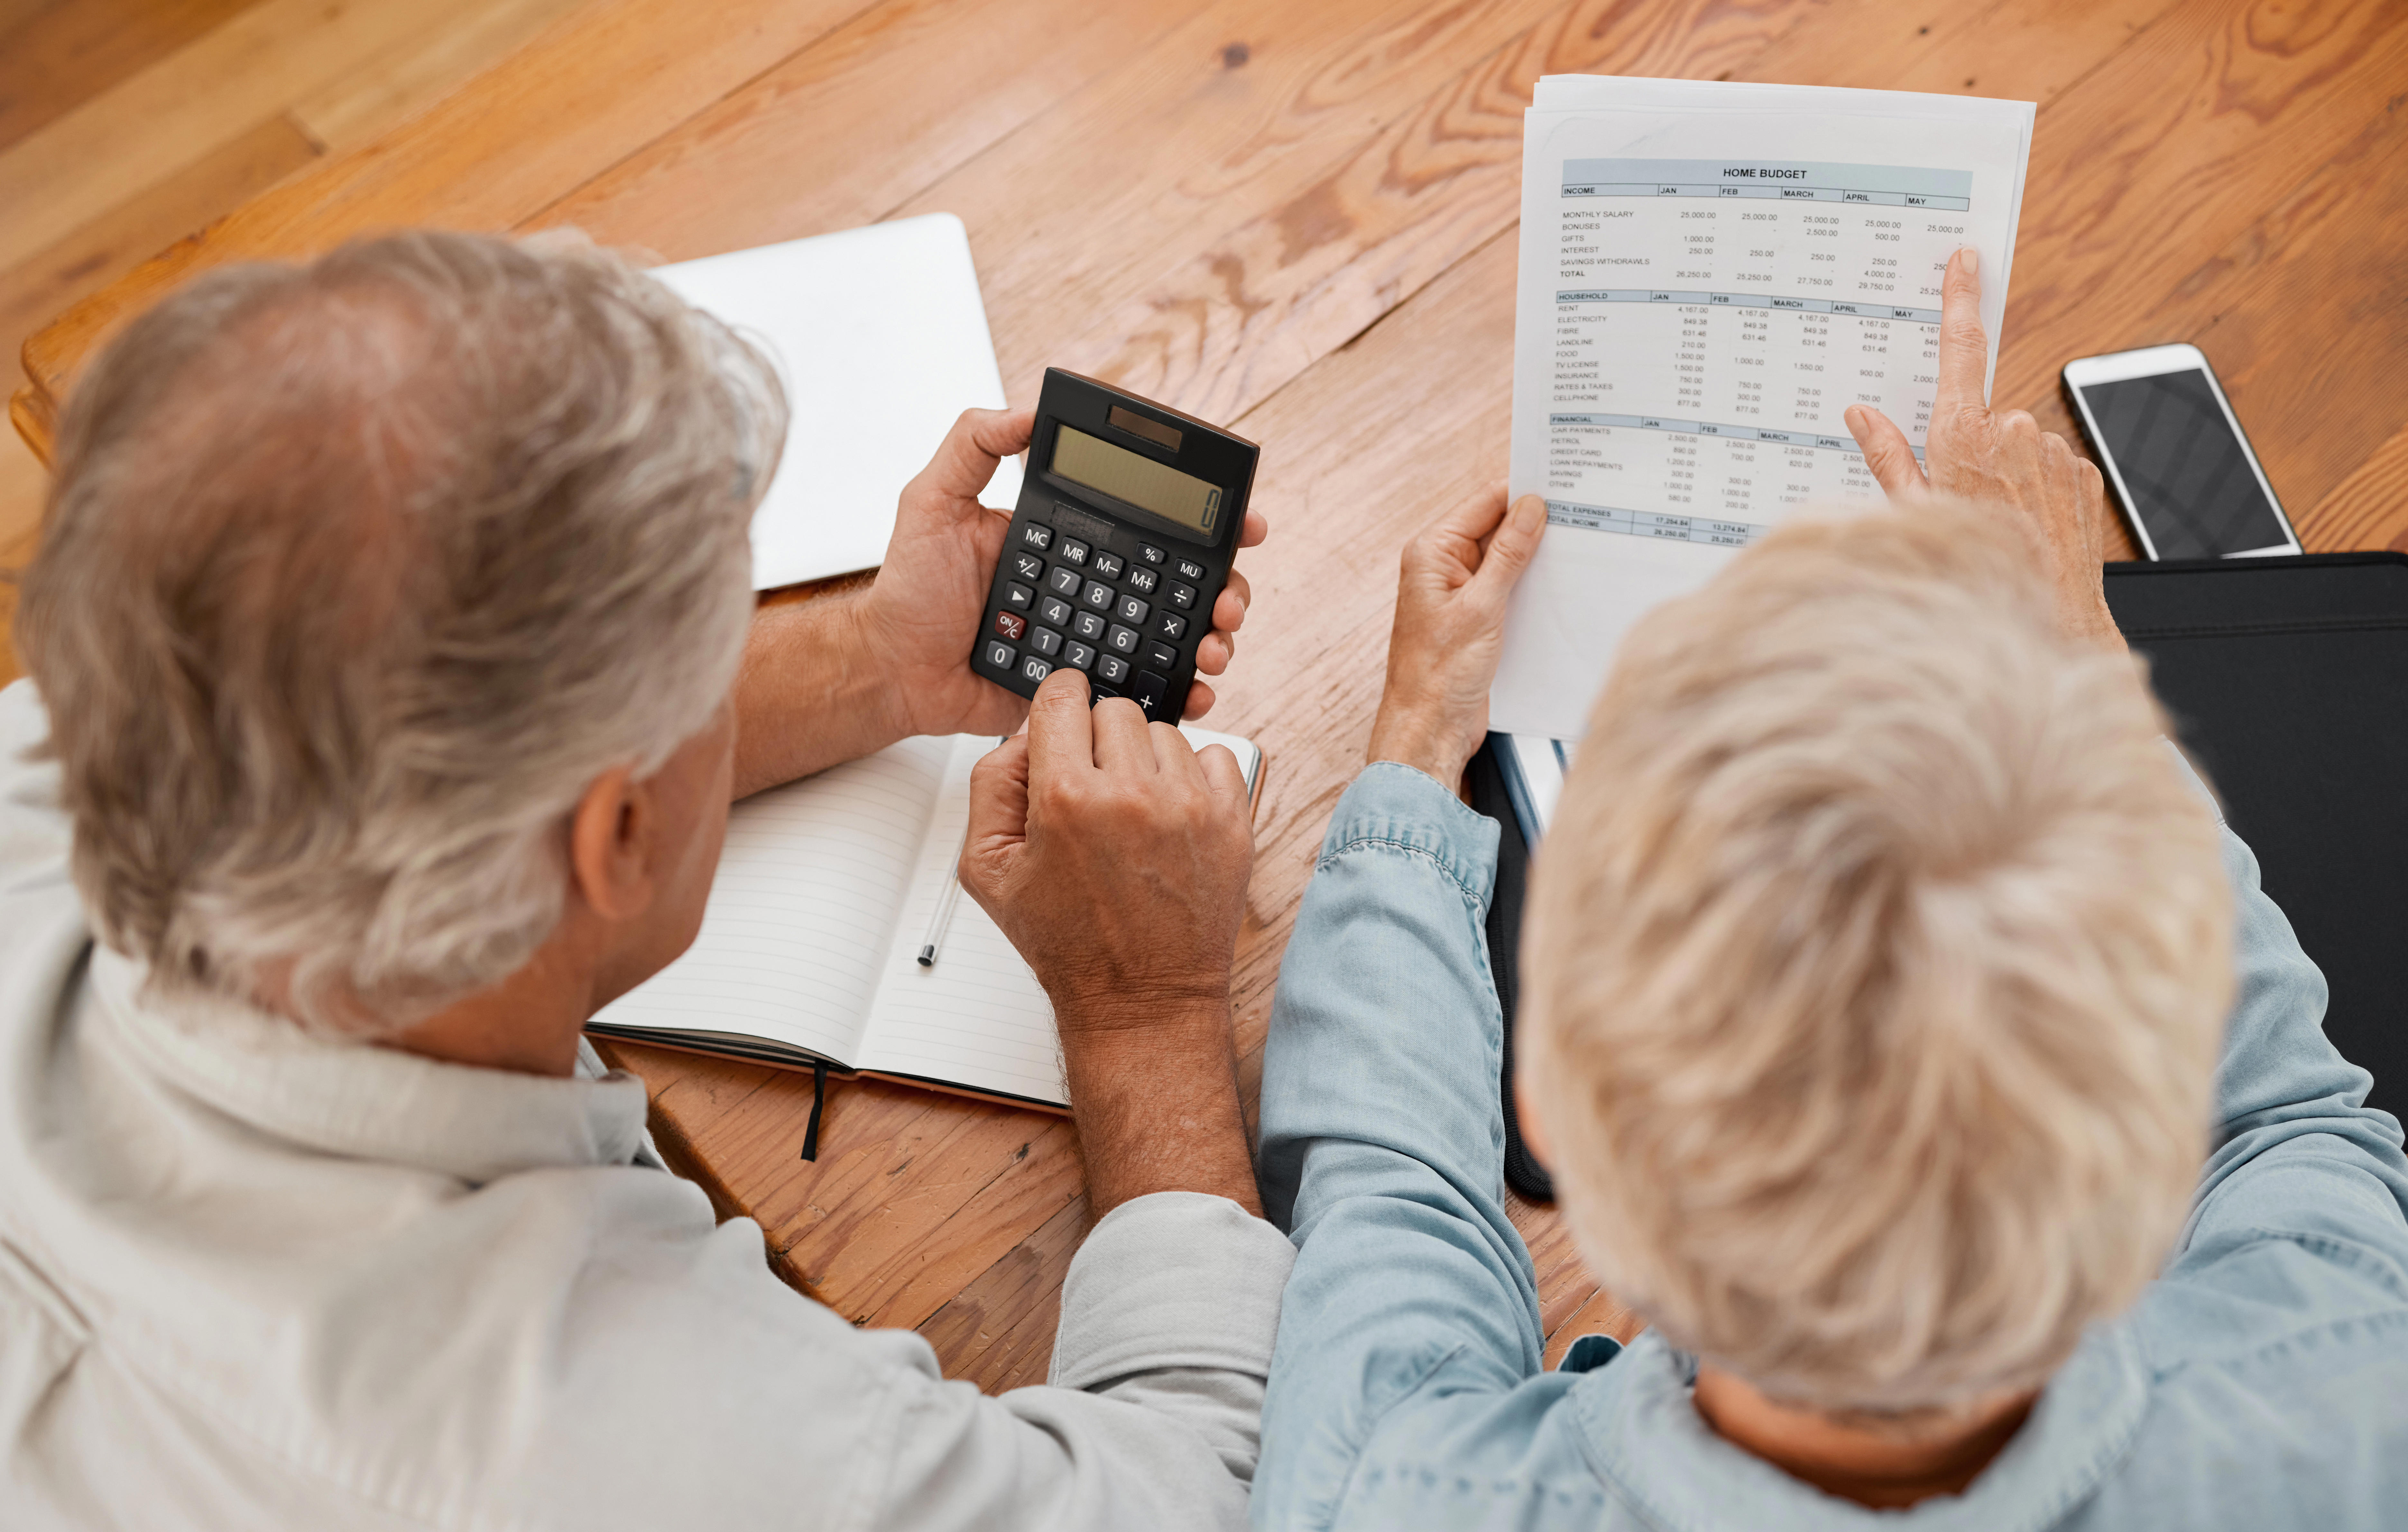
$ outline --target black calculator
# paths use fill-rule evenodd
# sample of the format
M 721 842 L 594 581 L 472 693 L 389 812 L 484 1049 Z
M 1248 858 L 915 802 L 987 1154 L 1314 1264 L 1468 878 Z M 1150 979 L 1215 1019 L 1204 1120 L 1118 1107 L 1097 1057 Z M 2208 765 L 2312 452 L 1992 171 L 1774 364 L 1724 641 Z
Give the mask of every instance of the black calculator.
M 1086 672 L 1093 698 L 1129 697 L 1154 721 L 1178 723 L 1193 680 L 1196 651 L 1234 559 L 1258 455 L 1258 446 L 1168 408 L 1062 369 L 1048 369 L 1043 380 L 1022 491 L 996 574 L 971 666 L 979 675 L 1028 697 L 1057 666 Z

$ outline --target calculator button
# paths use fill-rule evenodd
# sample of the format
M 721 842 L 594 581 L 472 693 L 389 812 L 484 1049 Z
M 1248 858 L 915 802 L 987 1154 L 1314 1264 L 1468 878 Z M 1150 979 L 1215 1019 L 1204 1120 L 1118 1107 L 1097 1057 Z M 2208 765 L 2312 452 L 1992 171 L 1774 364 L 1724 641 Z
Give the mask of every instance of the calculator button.
M 1025 619 L 1010 611 L 997 611 L 995 616 L 994 627 L 997 635 L 1007 639 L 1017 640 L 1025 634 L 1027 624 Z
M 1125 583 L 1131 589 L 1141 594 L 1152 594 L 1156 588 L 1159 577 L 1155 570 L 1140 566 L 1129 568 Z
M 1205 578 L 1206 572 L 1204 566 L 1194 561 L 1183 557 L 1177 562 L 1176 571 L 1182 579 L 1193 581 L 1200 581 Z
M 1166 611 L 1157 615 L 1151 630 L 1153 636 L 1168 642 L 1176 642 L 1182 637 L 1186 630 L 1188 619 L 1175 612 Z
M 1084 581 L 1077 569 L 1063 566 L 1057 566 L 1051 568 L 1047 577 L 1047 587 L 1055 594 L 1072 598 L 1078 594 Z
M 1031 523 L 1023 524 L 1021 528 L 1022 541 L 1026 547 L 1039 551 L 1047 550 L 1052 540 L 1053 533 L 1051 528 Z
M 1030 637 L 1030 643 L 1039 653 L 1051 657 L 1058 652 L 1063 642 L 1062 636 L 1050 628 L 1039 627 L 1034 630 Z
M 1140 544 L 1138 551 L 1140 559 L 1149 565 L 1160 566 L 1165 562 L 1166 556 L 1163 551 L 1154 547 Z
M 1106 621 L 1100 614 L 1090 611 L 1081 611 L 1076 614 L 1072 621 L 1072 629 L 1079 637 L 1092 642 L 1100 639 L 1106 629 Z
M 1156 669 L 1166 671 L 1176 668 L 1178 658 L 1176 651 L 1166 645 L 1157 642 L 1149 644 L 1145 647 L 1144 663 Z
M 1167 598 L 1170 605 L 1182 610 L 1189 610 L 1193 609 L 1197 594 L 1194 588 L 1175 581 L 1168 588 Z
M 1085 566 L 1090 551 L 1088 545 L 1075 540 L 1065 540 L 1057 555 L 1073 565 Z
M 1117 555 L 1107 552 L 1095 552 L 1090 561 L 1090 571 L 1100 579 L 1112 580 L 1120 577 L 1125 567 L 1125 561 Z
M 1014 583 L 1008 583 L 1003 597 L 1005 607 L 1023 611 L 1030 609 L 1034 600 L 1034 593 L 1029 587 Z
M 1038 609 L 1040 619 L 1047 623 L 1057 627 L 1068 624 L 1074 609 L 1065 601 L 1054 595 L 1043 598 Z
M 1154 710 L 1162 701 L 1168 690 L 1168 683 L 1167 678 L 1149 671 L 1140 671 L 1136 675 L 1132 690 L 1134 695 L 1149 711 Z
M 1138 631 L 1130 627 L 1115 625 L 1111 627 L 1106 640 L 1106 647 L 1118 655 L 1135 655 L 1138 651 L 1142 638 Z
M 985 647 L 984 659 L 992 667 L 1009 672 L 1014 667 L 1015 651 L 1009 645 L 996 641 L 989 641 Z
M 1096 663 L 1095 674 L 1104 681 L 1118 683 L 1125 681 L 1131 670 L 1127 661 L 1116 654 L 1108 652 L 1099 655 Z
M 1012 563 L 1014 572 L 1022 579 L 1032 582 L 1039 580 L 1043 576 L 1045 568 L 1043 562 L 1033 554 L 1024 551 L 1014 551 Z
M 1133 625 L 1140 625 L 1144 623 L 1151 610 L 1149 604 L 1132 594 L 1122 594 L 1113 614 L 1118 621 Z
M 1021 677 L 1032 682 L 1040 682 L 1050 674 L 1053 667 L 1047 661 L 1032 654 L 1022 661 L 1020 668 Z
M 1096 656 L 1094 647 L 1072 639 L 1065 646 L 1062 658 L 1066 664 L 1084 671 L 1091 667 Z
M 1098 611 L 1111 610 L 1113 605 L 1115 594 L 1111 586 L 1096 580 L 1086 582 L 1082 599 L 1087 607 Z
M 1120 697 L 1122 694 L 1111 686 L 1091 682 L 1090 691 L 1091 706 L 1101 701 Z

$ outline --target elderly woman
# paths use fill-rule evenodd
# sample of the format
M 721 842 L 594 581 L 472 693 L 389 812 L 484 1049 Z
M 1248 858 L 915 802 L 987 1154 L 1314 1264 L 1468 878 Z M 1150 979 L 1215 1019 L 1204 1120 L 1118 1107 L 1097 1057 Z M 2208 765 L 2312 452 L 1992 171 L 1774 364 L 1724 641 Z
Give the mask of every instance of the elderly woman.
M 1285 960 L 1266 1056 L 1261 1154 L 1265 1200 L 1297 1242 L 1266 1415 L 1255 1525 L 1282 1528 L 1656 1528 L 2397 1526 L 2408 1496 L 2408 1179 L 2400 1129 L 2319 1031 L 2323 982 L 2180 757 L 2102 606 L 2099 476 L 2025 416 L 1988 414 L 1971 263 L 1952 266 L 1930 485 L 1977 504 L 1933 504 L 1902 437 L 1869 411 L 1850 422 L 1899 510 L 1778 531 L 1703 591 L 1647 618 L 1620 652 L 1534 868 L 1515 1062 L 1525 1131 L 1553 1169 L 1571 1232 L 1605 1288 L 1650 1324 L 1631 1347 L 1577 1347 L 1578 1371 L 1541 1372 L 1543 1330 L 1531 1262 L 1503 1207 L 1499 1018 L 1482 937 L 1498 831 L 1451 793 L 1481 732 L 1506 594 L 1544 528 L 1540 502 L 1470 507 L 1410 550 L 1370 765 L 1339 805 Z
M 921 733 L 1009 732 L 1028 709 L 968 668 L 1005 521 L 975 500 L 1001 455 L 1026 445 L 1028 416 L 972 411 L 903 494 L 889 559 L 867 590 L 754 614 L 746 528 L 781 446 L 785 411 L 766 360 L 626 264 L 584 245 L 418 233 L 341 250 L 307 267 L 241 267 L 207 277 L 128 327 L 79 386 L 63 424 L 59 479 L 18 629 L 32 679 L 0 696 L 0 1526 L 87 1527 L 1226 1527 L 1240 1524 L 1287 1243 L 1258 1217 L 1234 1078 L 1226 986 L 1253 846 L 1237 764 L 1111 700 L 1091 713 L 1074 672 L 1049 681 L 1020 743 L 981 766 L 971 888 L 1033 963 L 1054 1001 L 1098 1223 L 1071 1267 L 1051 1385 L 992 1398 L 944 1378 L 918 1335 L 859 1329 L 776 1281 L 750 1221 L 717 1225 L 702 1191 L 642 1163 L 643 1085 L 579 1067 L 583 1022 L 693 940 L 732 797 Z M 1099 972 L 1086 938 L 1109 922 L 1147 932 L 1143 974 Z M 1214 623 L 1236 627 L 1245 590 L 1234 578 Z

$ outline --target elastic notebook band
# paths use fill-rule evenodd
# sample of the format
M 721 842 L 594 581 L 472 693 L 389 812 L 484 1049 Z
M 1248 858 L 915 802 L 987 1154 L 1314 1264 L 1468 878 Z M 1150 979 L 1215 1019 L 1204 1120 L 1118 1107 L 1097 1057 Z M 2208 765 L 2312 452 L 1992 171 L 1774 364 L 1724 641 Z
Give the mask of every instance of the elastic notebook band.
M 815 1162 L 827 1080 L 827 1064 L 824 1059 L 813 1062 L 814 1097 L 799 1158 L 807 1162 Z

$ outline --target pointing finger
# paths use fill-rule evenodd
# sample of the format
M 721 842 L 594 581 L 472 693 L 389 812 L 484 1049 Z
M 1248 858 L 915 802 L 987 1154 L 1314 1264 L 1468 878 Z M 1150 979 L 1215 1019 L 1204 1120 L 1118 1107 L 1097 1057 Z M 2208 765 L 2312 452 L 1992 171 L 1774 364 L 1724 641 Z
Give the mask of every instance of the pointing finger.
M 1512 504 L 1509 514 L 1492 538 L 1467 592 L 1501 609 L 1504 601 L 1533 557 L 1547 525 L 1545 501 L 1538 494 L 1526 494 Z
M 1977 252 L 1970 246 L 1960 249 L 1946 266 L 1942 283 L 1942 312 L 1933 417 L 1935 422 L 1968 407 L 1979 408 L 1985 403 L 1984 389 L 1987 369 L 1987 340 L 1980 317 L 1981 285 Z

